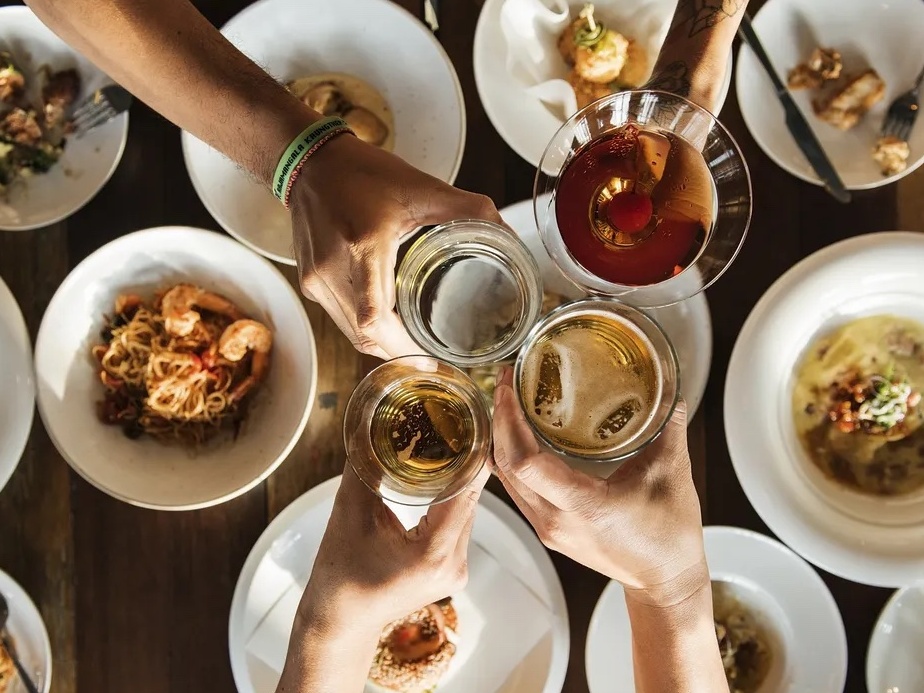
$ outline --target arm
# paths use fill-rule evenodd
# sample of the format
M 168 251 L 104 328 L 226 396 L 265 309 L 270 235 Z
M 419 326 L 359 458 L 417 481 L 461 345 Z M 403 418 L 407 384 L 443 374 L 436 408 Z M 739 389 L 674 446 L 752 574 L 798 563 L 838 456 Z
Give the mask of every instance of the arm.
M 652 77 L 645 88 L 667 91 L 686 97 L 709 110 L 713 109 L 723 83 L 729 54 L 740 22 L 749 0 L 678 0 L 677 7 L 664 44 L 654 67 Z

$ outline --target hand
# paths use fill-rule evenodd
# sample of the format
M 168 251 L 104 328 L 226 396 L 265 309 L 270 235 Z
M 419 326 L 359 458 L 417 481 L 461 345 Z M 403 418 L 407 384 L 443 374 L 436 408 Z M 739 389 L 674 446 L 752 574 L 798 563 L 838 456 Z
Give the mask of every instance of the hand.
M 431 507 L 418 526 L 408 531 L 379 497 L 370 491 L 347 463 L 326 531 L 299 609 L 300 617 L 314 624 L 338 625 L 346 623 L 352 632 L 366 628 L 378 635 L 387 624 L 461 590 L 466 585 L 468 547 L 479 496 L 490 473 L 487 468 L 457 497 Z
M 498 477 L 546 546 L 622 583 L 629 594 L 654 605 L 668 606 L 681 602 L 710 581 L 705 562 L 700 506 L 692 480 L 686 441 L 685 409 L 682 402 L 660 436 L 637 456 L 627 461 L 607 479 L 588 476 L 569 467 L 560 457 L 541 450 L 521 410 L 511 386 L 511 372 L 508 368 L 502 375 L 495 392 L 494 435 L 494 458 Z
M 358 350 L 386 359 L 422 351 L 410 338 L 393 308 L 395 304 L 395 261 L 401 238 L 419 227 L 466 218 L 486 219 L 500 223 L 500 217 L 490 198 L 460 190 L 418 170 L 396 156 L 365 143 L 347 134 L 332 139 L 310 158 L 293 187 L 291 201 L 295 253 L 305 296 L 320 303 Z

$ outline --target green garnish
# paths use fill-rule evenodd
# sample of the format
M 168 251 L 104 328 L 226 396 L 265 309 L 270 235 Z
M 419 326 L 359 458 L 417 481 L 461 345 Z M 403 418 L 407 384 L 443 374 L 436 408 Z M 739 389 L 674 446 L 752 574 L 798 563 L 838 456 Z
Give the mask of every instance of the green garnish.
M 586 3 L 578 16 L 586 21 L 586 26 L 579 28 L 575 33 L 575 43 L 579 46 L 587 48 L 592 48 L 600 42 L 606 33 L 606 28 L 603 24 L 596 21 L 594 15 L 595 9 L 593 3 Z
M 858 420 L 869 422 L 882 429 L 887 431 L 903 422 L 909 411 L 915 404 L 910 400 L 919 400 L 919 397 L 915 397 L 911 386 L 906 379 L 896 379 L 894 364 L 890 364 L 884 375 L 875 375 L 870 378 L 870 390 L 872 398 L 867 399 L 860 404 L 857 414 Z

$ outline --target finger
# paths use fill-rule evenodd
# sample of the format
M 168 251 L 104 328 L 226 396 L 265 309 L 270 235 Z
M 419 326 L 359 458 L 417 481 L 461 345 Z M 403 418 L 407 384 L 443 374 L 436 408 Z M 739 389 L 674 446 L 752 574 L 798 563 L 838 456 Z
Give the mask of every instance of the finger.
M 431 506 L 421 524 L 422 530 L 432 540 L 437 543 L 444 543 L 452 547 L 456 547 L 466 527 L 470 528 L 480 496 L 487 481 L 490 477 L 490 472 L 486 465 L 468 486 L 454 498 Z
M 507 379 L 498 382 L 495 387 L 494 400 L 495 404 L 493 426 L 495 454 L 495 461 L 500 468 L 509 474 L 511 465 L 515 464 L 521 459 L 540 452 L 539 445 L 523 414 L 509 380 L 508 373 L 503 373 L 502 377 Z
M 544 526 L 548 518 L 561 511 L 528 489 L 520 489 L 502 474 L 498 474 L 499 479 L 510 497 L 527 520 L 538 533 Z
M 471 193 L 445 184 L 429 197 L 429 203 L 416 220 L 419 225 L 435 225 L 459 219 L 482 219 L 505 225 L 493 201 L 489 196 Z
M 396 531 L 402 534 L 406 531 L 404 526 L 392 511 L 382 500 L 356 473 L 351 464 L 346 462 L 341 480 L 341 484 L 336 497 L 335 506 L 341 509 L 353 522 L 358 521 L 364 532 L 368 534 L 384 528 L 388 531 Z
M 628 460 L 606 479 L 610 487 L 631 483 L 635 480 L 644 479 L 646 484 L 656 485 L 658 479 L 670 478 L 676 474 L 690 475 L 690 463 L 687 442 L 686 409 L 684 401 L 680 399 L 673 414 L 658 437 L 636 456 Z

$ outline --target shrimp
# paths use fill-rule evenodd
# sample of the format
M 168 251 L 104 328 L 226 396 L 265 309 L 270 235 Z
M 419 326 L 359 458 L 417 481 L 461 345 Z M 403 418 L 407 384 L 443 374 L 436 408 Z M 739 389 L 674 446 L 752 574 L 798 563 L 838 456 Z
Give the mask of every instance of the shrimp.
M 269 357 L 272 347 L 272 333 L 269 328 L 259 322 L 249 319 L 239 319 L 225 329 L 219 340 L 219 354 L 228 361 L 239 362 L 245 357 L 248 351 L 253 351 L 250 374 L 232 391 L 231 396 L 232 400 L 239 401 L 255 386 L 264 378 L 269 367 Z
M 244 317 L 240 310 L 229 300 L 217 294 L 212 293 L 190 284 L 178 284 L 166 292 L 161 299 L 161 311 L 165 318 L 165 329 L 170 334 L 179 337 L 184 337 L 191 334 L 201 317 L 194 307 L 223 315 L 233 320 L 239 320 Z

